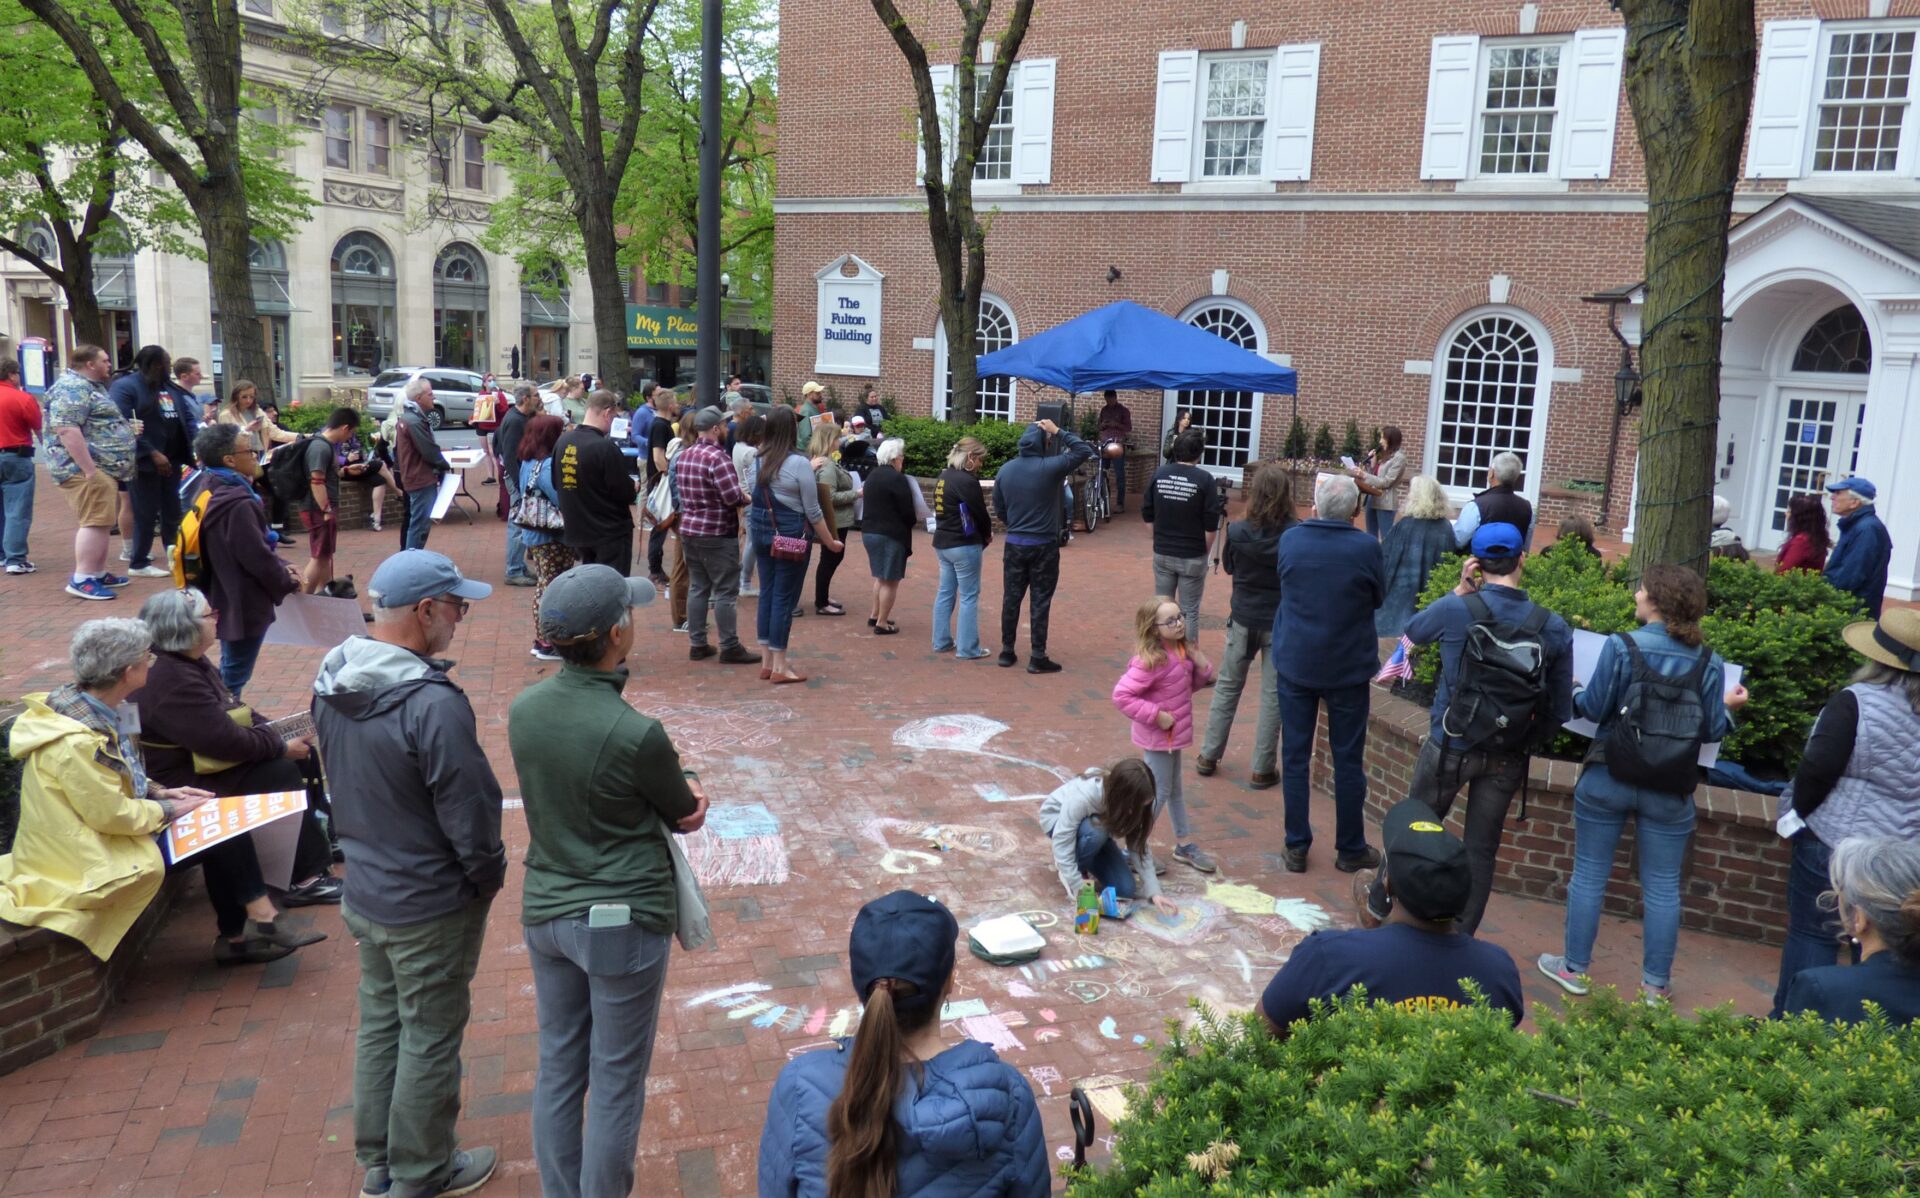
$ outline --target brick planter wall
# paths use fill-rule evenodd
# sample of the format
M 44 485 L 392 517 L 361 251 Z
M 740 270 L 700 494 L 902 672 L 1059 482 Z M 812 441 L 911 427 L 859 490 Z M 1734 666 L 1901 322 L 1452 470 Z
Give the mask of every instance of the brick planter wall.
M 1785 902 L 1790 852 L 1773 830 L 1774 798 L 1704 785 L 1694 793 L 1698 819 L 1682 870 L 1682 923 L 1689 928 L 1771 944 L 1783 943 L 1786 925 Z M 1578 773 L 1577 763 L 1536 759 L 1531 763 L 1526 822 L 1517 821 L 1518 803 L 1510 811 L 1493 885 L 1500 891 L 1564 904 L 1572 871 L 1574 835 L 1572 793 Z M 1430 725 L 1429 711 L 1375 686 L 1365 760 L 1369 783 L 1368 818 L 1375 827 L 1387 808 L 1408 794 L 1417 755 Z M 1606 893 L 1605 910 L 1637 919 L 1641 914 L 1634 831 L 1623 835 Z M 1314 786 L 1325 794 L 1332 791 L 1332 773 L 1323 724 L 1317 735 L 1313 765 Z M 1461 832 L 1466 804 L 1464 787 L 1447 821 L 1456 834 Z M 1315 815 L 1323 821 L 1332 815 L 1324 803 Z

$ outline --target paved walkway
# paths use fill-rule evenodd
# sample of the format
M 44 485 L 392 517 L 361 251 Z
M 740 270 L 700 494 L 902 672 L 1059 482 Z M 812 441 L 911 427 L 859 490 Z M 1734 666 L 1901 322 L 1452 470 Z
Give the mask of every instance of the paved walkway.
M 810 684 L 773 689 L 748 669 L 688 662 L 661 605 L 646 612 L 629 700 L 665 721 L 716 802 L 707 830 L 692 845 L 714 908 L 718 950 L 673 958 L 649 1088 L 637 1194 L 750 1194 L 766 1094 L 787 1059 L 847 1030 L 855 1015 L 843 950 L 859 904 L 899 885 L 925 890 L 949 904 L 964 925 L 1010 911 L 1030 912 L 1051 942 L 1041 965 L 1001 970 L 962 955 L 952 1031 L 998 1043 L 1039 1094 L 1052 1149 L 1071 1143 L 1065 1096 L 1073 1084 L 1144 1077 L 1167 1018 L 1182 1016 L 1189 996 L 1245 1009 L 1309 927 L 1351 923 L 1347 881 L 1323 850 L 1304 876 L 1282 872 L 1279 793 L 1245 788 L 1253 696 L 1219 775 L 1185 780 L 1201 841 L 1219 857 L 1223 873 L 1209 880 L 1176 865 L 1167 879 L 1181 918 L 1140 917 L 1076 944 L 1034 815 L 1037 798 L 1068 774 L 1129 752 L 1127 729 L 1108 698 L 1127 657 L 1132 607 L 1150 593 L 1148 534 L 1131 514 L 1066 550 L 1051 639 L 1066 672 L 1046 678 L 933 656 L 926 645 L 936 562 L 922 536 L 897 610 L 902 636 L 875 640 L 864 627 L 869 576 L 856 549 L 835 584 L 849 616 L 798 620 L 792 649 Z M 355 951 L 332 908 L 314 916 L 331 938 L 266 968 L 220 970 L 211 963 L 212 915 L 197 892 L 180 907 L 100 1036 L 0 1080 L 0 1195 L 352 1194 L 351 1077 L 357 975 Z M 504 835 L 515 866 L 495 908 L 475 989 L 460 1137 L 501 1149 L 501 1171 L 485 1194 L 539 1193 L 528 1119 L 536 1060 L 533 982 L 517 920 L 525 820 L 510 809 Z M 82 618 L 135 614 L 139 598 L 164 584 L 140 579 L 116 605 L 82 603 L 61 593 L 71 525 L 61 498 L 44 487 L 33 540 L 38 576 L 0 579 L 0 696 L 40 690 L 63 679 L 66 638 Z M 500 589 L 470 614 L 451 648 L 507 794 L 518 793 L 504 739 L 507 704 L 527 684 L 555 668 L 528 657 L 530 590 Z M 1677 977 L 1682 1002 L 1766 1010 L 1775 951 L 1683 932 Z M 1482 930 L 1523 961 L 1558 946 L 1562 908 L 1495 895 Z M 302 707 L 321 651 L 269 646 L 248 698 L 271 715 Z M 436 528 L 431 544 L 478 578 L 501 581 L 503 527 L 490 517 Z M 1638 926 L 1608 918 L 1593 973 L 1604 983 L 1637 982 Z M 343 533 L 340 568 L 364 581 L 396 540 L 393 533 Z M 1202 646 L 1218 653 L 1230 583 L 1210 579 Z M 999 553 L 988 556 L 981 624 L 998 627 Z M 1560 994 L 1527 966 L 1529 997 L 1557 1003 Z M 1331 842 L 1331 808 L 1315 801 L 1324 844 Z

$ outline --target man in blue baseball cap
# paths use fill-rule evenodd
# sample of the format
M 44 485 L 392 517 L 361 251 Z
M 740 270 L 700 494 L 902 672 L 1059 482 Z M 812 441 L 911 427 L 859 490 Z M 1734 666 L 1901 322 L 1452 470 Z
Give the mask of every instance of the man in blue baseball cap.
M 326 655 L 314 686 L 313 715 L 333 798 L 333 819 L 348 867 L 341 917 L 359 944 L 360 978 L 354 1089 L 355 1159 L 367 1172 L 364 1191 L 406 1197 L 468 1192 L 487 1181 L 497 1161 L 494 1148 L 458 1149 L 454 1130 L 459 1107 L 460 1054 L 490 903 L 503 884 L 507 862 L 501 838 L 502 793 L 477 736 L 475 716 L 466 695 L 448 676 L 455 663 L 441 659 L 471 602 L 490 596 L 490 585 L 467 579 L 445 555 L 412 548 L 385 559 L 367 583 L 375 618 L 368 635 L 352 637 Z
M 1850 477 L 1827 483 L 1831 507 L 1838 521 L 1839 537 L 1827 560 L 1823 575 L 1832 586 L 1856 596 L 1865 604 L 1872 619 L 1880 618 L 1892 551 L 1890 534 L 1873 508 L 1878 489 L 1866 478 Z
M 1441 644 L 1442 670 L 1432 705 L 1430 733 L 1417 760 L 1409 797 L 1426 802 L 1444 819 L 1463 783 L 1468 789 L 1464 837 L 1474 886 L 1458 921 L 1460 930 L 1473 935 L 1485 911 L 1507 812 L 1525 782 L 1528 756 L 1572 717 L 1572 636 L 1565 620 L 1532 602 L 1520 585 L 1525 554 L 1522 530 L 1504 522 L 1479 525 L 1455 590 L 1416 614 L 1407 624 L 1404 635 L 1415 645 Z

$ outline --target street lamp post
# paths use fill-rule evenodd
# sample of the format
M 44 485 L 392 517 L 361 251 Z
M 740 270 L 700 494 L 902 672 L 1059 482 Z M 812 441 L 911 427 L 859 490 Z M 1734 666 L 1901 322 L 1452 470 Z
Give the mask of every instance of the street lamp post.
M 722 308 L 720 256 L 721 225 L 720 148 L 722 143 L 721 118 L 722 79 L 721 74 L 722 0 L 702 0 L 701 83 L 697 250 L 698 330 L 693 408 L 717 402 L 720 391 L 721 313 Z

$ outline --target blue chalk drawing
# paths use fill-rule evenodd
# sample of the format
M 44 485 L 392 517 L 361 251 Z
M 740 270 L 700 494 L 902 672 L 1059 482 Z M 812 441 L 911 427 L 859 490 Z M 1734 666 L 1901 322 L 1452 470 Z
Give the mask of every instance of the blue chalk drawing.
M 779 822 L 763 803 L 718 805 L 710 807 L 705 828 L 720 839 L 743 839 L 759 836 L 778 836 L 780 831 Z

